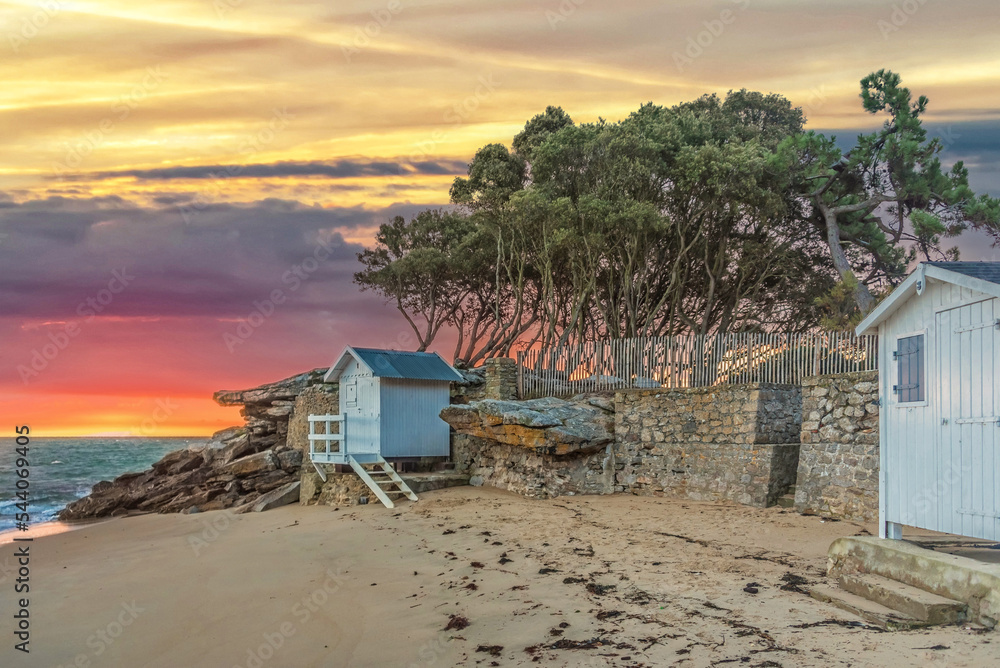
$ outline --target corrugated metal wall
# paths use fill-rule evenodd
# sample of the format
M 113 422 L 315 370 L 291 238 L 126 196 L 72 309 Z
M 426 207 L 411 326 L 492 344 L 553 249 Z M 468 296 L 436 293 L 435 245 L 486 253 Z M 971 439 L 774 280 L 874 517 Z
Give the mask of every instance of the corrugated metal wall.
M 1000 416 L 1000 388 L 996 388 L 1000 355 L 1000 334 L 992 325 L 1000 313 L 997 300 L 967 288 L 930 280 L 923 295 L 912 297 L 880 327 L 880 394 L 884 403 L 881 413 L 881 521 L 1000 541 L 1000 453 L 1000 430 L 994 421 Z M 925 402 L 901 405 L 892 387 L 899 383 L 893 353 L 898 348 L 897 338 L 923 333 L 926 368 Z
M 448 405 L 450 400 L 449 386 L 448 382 L 409 380 L 382 378 L 381 383 L 381 413 L 382 419 L 381 450 L 384 457 L 450 456 L 450 428 L 439 416 L 440 411 Z

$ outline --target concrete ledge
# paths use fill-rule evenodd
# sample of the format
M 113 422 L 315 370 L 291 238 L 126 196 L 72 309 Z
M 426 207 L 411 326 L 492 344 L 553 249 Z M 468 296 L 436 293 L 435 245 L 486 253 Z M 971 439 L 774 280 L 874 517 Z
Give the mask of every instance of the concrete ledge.
M 452 472 L 435 472 L 431 473 L 404 473 L 400 475 L 413 492 L 418 494 L 443 488 L 468 485 L 470 476 L 467 474 Z
M 963 557 L 931 551 L 904 541 L 887 540 L 870 537 L 845 537 L 835 541 L 829 549 L 828 575 L 835 576 L 868 573 L 878 575 L 922 589 L 944 597 L 968 604 L 970 619 L 993 629 L 1000 620 L 1000 565 L 986 563 Z

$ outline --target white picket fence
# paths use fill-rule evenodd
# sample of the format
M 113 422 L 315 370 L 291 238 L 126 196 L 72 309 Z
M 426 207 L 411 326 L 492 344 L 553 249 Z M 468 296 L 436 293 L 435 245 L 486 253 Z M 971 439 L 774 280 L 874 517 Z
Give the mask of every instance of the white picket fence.
M 803 378 L 814 375 L 877 370 L 877 336 L 856 336 L 844 331 L 799 334 L 759 333 L 649 337 L 587 342 L 579 345 L 527 350 L 519 353 L 519 393 L 522 398 L 549 396 L 569 396 L 580 393 L 635 388 L 686 388 L 728 384 L 760 383 L 799 384 Z

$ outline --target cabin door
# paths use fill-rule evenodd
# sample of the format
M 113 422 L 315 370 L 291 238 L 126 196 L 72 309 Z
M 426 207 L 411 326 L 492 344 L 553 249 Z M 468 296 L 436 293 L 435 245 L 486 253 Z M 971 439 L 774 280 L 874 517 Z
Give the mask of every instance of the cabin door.
M 1000 373 L 1000 309 L 997 305 L 1000 300 L 989 300 L 937 313 L 936 324 L 940 385 L 938 401 L 940 408 L 940 435 L 936 450 L 937 485 L 935 491 L 939 527 L 929 527 L 943 532 L 990 540 L 1000 540 L 1000 388 L 996 379 Z

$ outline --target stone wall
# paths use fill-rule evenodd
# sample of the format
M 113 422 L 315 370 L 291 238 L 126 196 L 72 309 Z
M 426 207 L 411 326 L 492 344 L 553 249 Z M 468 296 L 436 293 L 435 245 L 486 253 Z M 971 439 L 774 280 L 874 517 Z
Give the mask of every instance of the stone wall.
M 464 404 L 485 398 L 485 378 L 486 370 L 484 366 L 470 369 L 455 369 L 463 377 L 463 381 L 455 381 L 450 384 L 450 402 L 454 404 Z
M 614 491 L 643 495 L 669 496 L 697 500 L 730 500 L 748 505 L 770 506 L 795 483 L 801 418 L 801 387 L 767 384 L 753 384 L 691 389 L 622 391 L 616 394 L 616 448 L 617 468 Z
M 338 383 L 323 383 L 309 387 L 296 397 L 288 426 L 287 444 L 303 452 L 303 464 L 307 465 L 311 463 L 309 456 L 309 430 L 308 415 L 335 415 L 340 413 Z
M 312 465 L 309 453 L 310 449 L 308 436 L 310 431 L 308 419 L 308 415 L 334 415 L 339 413 L 339 385 L 335 383 L 324 383 L 307 388 L 296 398 L 294 408 L 289 422 L 287 443 L 302 453 L 301 481 L 299 503 L 303 505 L 313 504 L 324 489 L 324 482 Z
M 864 521 L 877 521 L 879 484 L 879 431 L 878 372 L 816 376 L 803 380 L 803 418 L 795 506 L 797 512 Z
M 513 359 L 505 358 L 495 358 L 485 361 L 485 398 L 497 400 L 514 400 L 518 398 L 518 365 Z
M 614 447 L 610 444 L 596 453 L 576 453 L 568 455 L 539 454 L 536 450 L 519 445 L 506 444 L 466 434 L 454 433 L 452 437 L 452 457 L 457 471 L 467 472 L 471 475 L 470 484 L 477 486 L 483 485 L 501 488 L 532 498 L 549 498 L 566 495 L 612 493 L 614 485 Z

